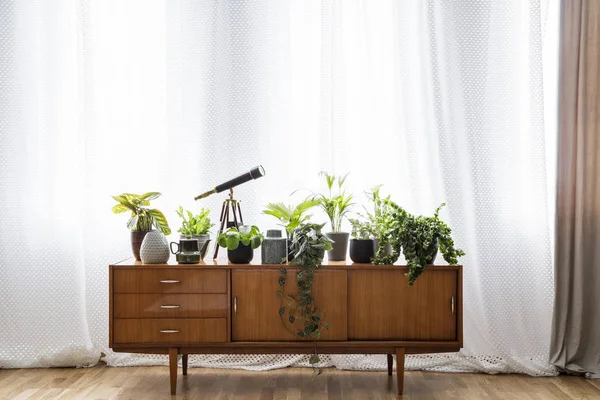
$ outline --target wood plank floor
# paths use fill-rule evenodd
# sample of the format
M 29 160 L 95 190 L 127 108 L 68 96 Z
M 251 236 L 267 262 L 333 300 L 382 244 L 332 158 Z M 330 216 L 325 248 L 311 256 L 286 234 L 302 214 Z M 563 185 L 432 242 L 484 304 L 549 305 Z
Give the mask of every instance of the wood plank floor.
M 459 374 L 422 372 L 405 372 L 405 394 L 401 397 L 395 396 L 396 382 L 384 372 L 363 372 L 326 369 L 322 375 L 313 378 L 311 369 L 301 368 L 290 368 L 264 372 L 252 372 L 237 370 L 190 368 L 188 376 L 178 375 L 178 395 L 172 398 L 169 394 L 168 367 L 148 367 L 110 368 L 100 365 L 90 369 L 40 369 L 0 370 L 0 399 L 204 399 L 255 399 L 259 400 L 282 399 L 418 399 L 492 399 L 513 400 L 600 399 L 600 380 L 587 380 L 581 377 L 563 376 L 552 378 L 535 378 L 518 375 Z

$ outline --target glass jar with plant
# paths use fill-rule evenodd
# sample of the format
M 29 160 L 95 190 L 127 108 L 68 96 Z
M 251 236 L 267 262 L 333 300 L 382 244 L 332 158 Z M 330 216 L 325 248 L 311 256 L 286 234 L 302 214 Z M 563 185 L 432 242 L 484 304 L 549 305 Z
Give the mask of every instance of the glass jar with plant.
M 164 215 L 160 210 L 150 208 L 150 201 L 156 199 L 162 195 L 158 192 L 149 192 L 142 194 L 138 194 L 124 193 L 111 197 L 119 203 L 112 207 L 113 213 L 117 214 L 130 211 L 131 215 L 127 223 L 127 228 L 131 230 L 131 243 L 134 256 L 136 260 L 141 261 L 140 256 L 140 248 L 144 238 L 149 231 L 154 227 L 164 235 L 168 235 L 172 232 Z
M 217 240 L 219 247 L 227 248 L 229 262 L 236 264 L 246 264 L 251 262 L 254 254 L 253 250 L 258 248 L 261 244 L 263 240 L 263 236 L 258 227 L 253 225 L 242 225 L 238 227 L 240 228 L 232 227 L 220 234 Z
M 180 234 L 180 238 L 185 239 L 197 239 L 201 259 L 203 259 L 207 251 L 210 241 L 210 229 L 215 225 L 212 224 L 209 216 L 210 210 L 202 208 L 196 216 L 190 210 L 184 210 L 181 205 L 176 211 L 177 215 L 182 219 L 182 224 L 178 231 Z
M 262 214 L 270 215 L 278 219 L 279 225 L 285 228 L 288 241 L 288 261 L 293 260 L 293 254 L 289 249 L 291 245 L 292 236 L 295 229 L 309 220 L 311 215 L 307 214 L 308 210 L 320 204 L 319 200 L 311 198 L 307 198 L 295 206 L 287 205 L 281 202 L 273 203 L 268 203 Z
M 316 344 L 322 330 L 329 328 L 329 324 L 324 320 L 324 314 L 314 302 L 313 287 L 316 271 L 322 262 L 325 252 L 331 249 L 333 241 L 320 232 L 324 225 L 312 224 L 308 223 L 297 227 L 294 231 L 291 247 L 295 256 L 291 263 L 301 267 L 296 274 L 298 293 L 295 297 L 284 292 L 287 279 L 287 269 L 282 266 L 278 282 L 281 290 L 277 291 L 277 296 L 281 301 L 279 311 L 280 318 L 285 329 L 301 338 L 311 339 L 315 341 L 315 352 L 309 357 L 309 362 L 319 374 L 323 371 L 316 365 L 321 361 L 317 351 Z M 301 323 L 300 327 L 296 327 L 295 322 Z M 286 322 L 287 320 L 291 324 L 291 328 Z
M 342 189 L 348 175 L 340 176 L 337 177 L 321 171 L 320 176 L 324 176 L 328 191 L 328 195 L 318 194 L 312 198 L 319 200 L 319 205 L 323 210 L 330 221 L 332 231 L 325 234 L 333 241 L 333 245 L 332 249 L 328 251 L 328 259 L 334 261 L 345 261 L 347 253 L 349 234 L 348 232 L 342 232 L 342 222 L 354 204 L 352 201 L 353 197 L 352 194 L 348 194 Z M 333 195 L 334 186 L 337 186 L 337 194 Z
M 355 263 L 371 263 L 373 258 L 375 255 L 375 250 L 374 229 L 370 222 L 366 220 L 360 213 L 356 219 L 349 219 L 352 226 L 352 238 L 350 241 L 350 258 Z
M 384 265 L 392 264 L 398 259 L 401 249 L 409 268 L 407 276 L 409 285 L 413 285 L 415 281 L 425 269 L 427 264 L 432 264 L 435 260 L 438 250 L 442 253 L 445 260 L 451 265 L 456 265 L 458 257 L 466 255 L 464 251 L 454 247 L 454 242 L 451 236 L 451 228 L 439 218 L 439 210 L 447 204 L 443 203 L 436 209 L 433 217 L 415 216 L 409 213 L 388 198 L 378 200 L 389 207 L 391 219 L 387 233 L 389 241 L 392 247 L 392 253 L 385 256 L 381 243 L 374 259 L 375 264 Z

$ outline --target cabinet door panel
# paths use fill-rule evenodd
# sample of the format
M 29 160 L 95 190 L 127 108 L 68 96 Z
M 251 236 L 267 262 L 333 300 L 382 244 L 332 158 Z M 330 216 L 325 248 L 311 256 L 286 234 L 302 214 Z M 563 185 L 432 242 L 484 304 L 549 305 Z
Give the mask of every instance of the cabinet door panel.
M 285 313 L 282 319 L 278 313 L 281 300 L 277 297 L 277 293 L 280 289 L 278 282 L 280 274 L 278 270 L 248 270 L 232 269 L 232 294 L 234 301 L 232 313 L 232 341 L 293 341 L 302 340 L 296 334 L 297 329 L 302 326 L 302 321 L 296 321 L 293 325 L 288 322 L 289 314 Z M 324 314 L 324 320 L 330 324 L 330 329 L 322 329 L 320 340 L 347 340 L 347 286 L 346 271 L 321 271 L 316 272 L 313 288 L 315 303 Z M 295 276 L 298 270 L 293 268 L 288 268 L 287 280 L 285 293 L 294 297 L 297 293 L 297 282 Z
M 348 272 L 348 309 L 349 321 L 348 336 L 350 340 L 457 340 L 457 318 L 456 313 L 459 300 L 457 297 L 457 270 L 426 270 L 415 282 L 413 286 L 409 286 L 405 276 L 406 268 L 395 270 L 361 270 Z M 454 308 L 452 304 L 454 297 Z

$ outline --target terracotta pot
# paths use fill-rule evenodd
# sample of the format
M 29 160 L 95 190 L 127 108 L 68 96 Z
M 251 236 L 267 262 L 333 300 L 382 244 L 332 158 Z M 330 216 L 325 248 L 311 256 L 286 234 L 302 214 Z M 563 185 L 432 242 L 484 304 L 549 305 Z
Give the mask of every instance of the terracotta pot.
M 131 243 L 133 254 L 135 258 L 137 261 L 141 261 L 140 254 L 140 249 L 145 236 L 149 231 L 131 231 Z

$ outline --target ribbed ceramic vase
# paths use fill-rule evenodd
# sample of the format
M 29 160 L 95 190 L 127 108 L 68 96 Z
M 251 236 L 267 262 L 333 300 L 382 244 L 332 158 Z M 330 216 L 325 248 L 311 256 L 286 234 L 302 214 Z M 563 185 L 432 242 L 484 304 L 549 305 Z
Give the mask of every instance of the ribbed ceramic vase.
M 169 260 L 170 254 L 168 242 L 166 236 L 157 230 L 154 230 L 147 233 L 145 236 L 140 249 L 140 255 L 141 261 L 145 264 L 160 264 L 165 263 Z

